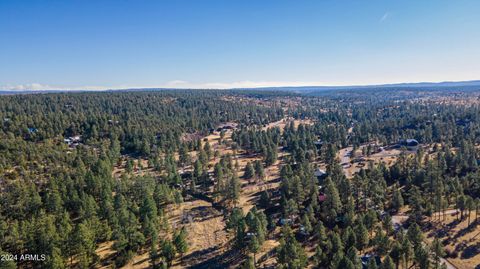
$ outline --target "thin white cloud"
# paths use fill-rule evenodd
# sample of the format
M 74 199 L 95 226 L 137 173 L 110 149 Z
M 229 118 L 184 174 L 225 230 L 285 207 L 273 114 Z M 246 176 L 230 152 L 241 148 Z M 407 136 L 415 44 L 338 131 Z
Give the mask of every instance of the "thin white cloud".
M 248 81 L 250 80 L 231 82 L 190 82 L 182 80 L 174 80 L 166 83 L 153 85 L 123 85 L 101 86 L 69 86 L 49 85 L 38 83 L 34 83 L 14 85 L 0 85 L 0 90 L 17 91 L 52 91 L 56 90 L 60 91 L 99 91 L 110 90 L 133 89 L 158 88 L 185 89 L 224 89 L 247 88 L 278 87 L 324 86 L 357 86 L 376 85 L 400 83 L 433 82 L 456 81 L 463 81 L 476 80 L 479 78 L 471 74 L 471 76 L 455 77 L 425 77 L 422 79 L 414 77 L 405 78 L 404 80 L 398 80 L 394 78 L 381 80 L 347 81 L 343 81 L 343 83 L 339 83 L 335 81 L 325 81 L 321 82 L 317 81 Z
M 49 86 L 47 85 L 43 85 L 39 83 L 30 83 L 28 84 L 10 85 L 6 85 L 2 86 L 2 89 L 11 90 L 23 91 L 26 90 L 39 90 L 47 88 L 49 88 Z
M 0 85 L 0 90 L 15 91 L 43 91 L 66 90 L 78 90 L 93 91 L 104 90 L 108 89 L 108 87 L 98 86 L 77 86 L 73 87 L 67 86 L 56 86 L 38 83 L 28 83 L 24 84 L 20 84 L 12 85 L 13 84 Z
M 304 86 L 325 85 L 325 83 L 318 82 L 284 81 L 248 81 L 226 82 L 198 82 L 198 83 L 181 80 L 174 80 L 163 84 L 151 85 L 125 85 L 103 86 L 69 86 L 49 85 L 38 83 L 34 83 L 14 85 L 0 85 L 0 90 L 17 91 L 43 91 L 66 90 L 70 90 L 74 91 L 78 90 L 87 91 L 96 91 L 122 89 L 156 88 L 194 89 L 221 89 L 244 88 L 272 87 L 295 86 Z
M 390 16 L 389 12 L 385 12 L 383 16 L 380 18 L 380 22 L 382 22 L 386 20 L 387 18 L 388 20 L 389 14 Z

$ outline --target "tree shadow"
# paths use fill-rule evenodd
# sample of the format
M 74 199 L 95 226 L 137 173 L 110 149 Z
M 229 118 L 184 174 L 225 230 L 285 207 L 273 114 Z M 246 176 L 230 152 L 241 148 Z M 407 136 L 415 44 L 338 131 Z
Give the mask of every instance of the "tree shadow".
M 227 268 L 233 265 L 239 264 L 245 257 L 243 253 L 237 250 L 233 249 L 227 251 L 223 253 L 218 253 L 218 247 L 214 247 L 201 251 L 197 251 L 187 255 L 191 257 L 185 256 L 182 260 L 186 259 L 190 259 L 198 257 L 208 257 L 199 262 L 195 261 L 195 264 L 187 266 L 185 268 L 196 269 L 216 269 Z
M 478 244 L 468 246 L 462 251 L 461 258 L 464 259 L 469 259 L 479 254 L 480 252 L 480 243 L 476 243 Z

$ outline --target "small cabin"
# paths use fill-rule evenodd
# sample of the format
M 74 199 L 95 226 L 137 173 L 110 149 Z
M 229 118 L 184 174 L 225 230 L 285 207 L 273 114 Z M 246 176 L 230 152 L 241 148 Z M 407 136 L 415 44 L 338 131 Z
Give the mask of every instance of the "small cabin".
M 409 147 L 414 147 L 419 145 L 419 142 L 415 139 L 406 139 L 406 146 Z
M 305 226 L 301 225 L 300 226 L 298 230 L 298 233 L 301 238 L 304 239 L 308 238 L 309 234 Z
M 374 259 L 377 266 L 379 266 L 381 264 L 381 260 L 379 256 L 378 255 L 366 254 L 360 257 L 362 265 L 362 268 L 367 269 L 368 267 L 368 265 L 371 259 Z
M 256 233 L 248 232 L 247 231 L 246 237 L 249 238 L 253 237 L 257 235 Z
M 230 130 L 235 129 L 238 125 L 237 123 L 231 122 L 226 122 L 228 123 L 221 124 L 218 126 L 217 131 L 219 132 L 223 130 Z
M 282 225 L 288 225 L 293 224 L 293 220 L 289 218 L 282 218 L 279 220 L 279 224 Z
M 314 171 L 314 175 L 317 179 L 319 184 L 322 185 L 324 181 L 327 176 L 328 175 L 326 171 L 318 168 Z
M 314 141 L 314 145 L 315 145 L 317 149 L 321 149 L 322 145 L 323 145 L 323 141 L 319 139 L 320 140 Z
M 78 146 L 80 144 L 82 137 L 81 135 L 74 135 L 76 136 L 67 137 L 69 138 L 64 138 L 64 142 L 70 146 L 73 147 Z
M 314 171 L 314 175 L 318 178 L 323 178 L 327 176 L 327 172 L 325 170 L 321 169 L 317 168 L 319 169 L 317 169 Z
M 396 145 L 399 147 L 403 147 L 402 146 L 406 147 L 410 150 L 415 150 L 417 146 L 419 146 L 420 143 L 415 139 L 406 139 L 399 141 L 400 142 Z

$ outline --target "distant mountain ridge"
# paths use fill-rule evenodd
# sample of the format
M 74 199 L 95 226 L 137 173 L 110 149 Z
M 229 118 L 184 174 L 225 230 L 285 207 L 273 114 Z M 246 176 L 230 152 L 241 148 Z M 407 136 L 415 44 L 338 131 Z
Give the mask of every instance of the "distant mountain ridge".
M 287 89 L 303 91 L 304 90 L 332 90 L 339 89 L 337 90 L 356 89 L 360 89 L 364 88 L 367 89 L 379 88 L 377 89 L 392 88 L 430 88 L 437 87 L 441 88 L 448 87 L 453 87 L 480 86 L 480 80 L 473 80 L 471 81 L 455 81 L 433 82 L 402 83 L 384 84 L 360 85 L 336 86 L 289 86 L 271 87 L 253 88 L 256 89 L 275 89 L 277 90 L 282 89 L 289 90 Z M 237 88 L 240 89 L 253 89 L 251 88 Z
M 462 87 L 480 87 L 480 80 L 473 80 L 469 81 L 455 81 L 433 82 L 402 83 L 384 84 L 362 85 L 338 86 L 288 86 L 266 87 L 241 88 L 221 89 L 224 90 L 283 90 L 298 91 L 333 90 L 364 89 L 376 89 L 399 88 L 431 88 Z M 8 95 L 15 94 L 26 94 L 49 93 L 82 92 L 98 92 L 105 91 L 109 92 L 114 91 L 137 91 L 176 90 L 217 90 L 212 88 L 208 89 L 194 88 L 132 88 L 128 89 L 117 89 L 95 90 L 81 90 L 77 89 L 73 90 L 68 89 L 60 90 L 62 89 L 54 90 L 37 90 L 39 89 L 31 90 L 27 89 L 23 90 L 0 90 L 0 94 Z

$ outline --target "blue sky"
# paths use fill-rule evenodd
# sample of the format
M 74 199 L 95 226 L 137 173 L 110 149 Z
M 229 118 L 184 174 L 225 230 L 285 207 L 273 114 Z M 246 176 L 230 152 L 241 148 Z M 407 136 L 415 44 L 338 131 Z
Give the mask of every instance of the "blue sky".
M 417 1 L 326 1 L 234 0 L 212 1 L 208 0 L 136 1 L 106 0 L 96 1 L 0 0 L 0 89 L 85 88 L 89 89 L 143 87 L 198 87 L 217 88 L 270 86 L 374 84 L 402 82 L 464 80 L 480 79 L 480 1 Z

